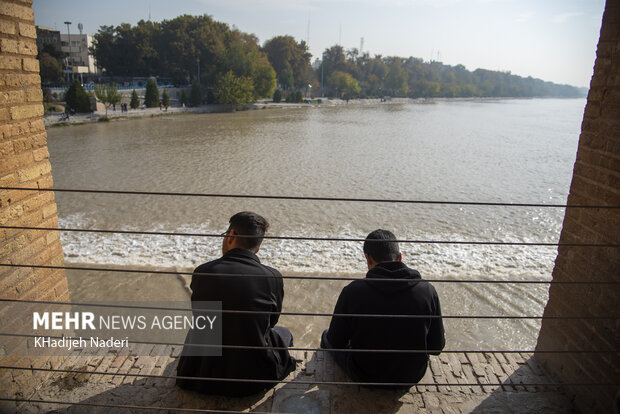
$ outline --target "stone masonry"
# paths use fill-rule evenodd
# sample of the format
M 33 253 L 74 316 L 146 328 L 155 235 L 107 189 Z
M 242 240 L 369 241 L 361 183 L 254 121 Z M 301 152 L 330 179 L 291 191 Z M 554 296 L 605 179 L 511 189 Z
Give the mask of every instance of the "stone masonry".
M 552 285 L 544 316 L 612 317 L 616 319 L 586 320 L 543 320 L 536 350 L 586 350 L 613 351 L 606 353 L 540 354 L 536 357 L 552 375 L 566 383 L 606 383 L 612 386 L 567 387 L 578 409 L 585 413 L 611 413 L 618 404 L 620 377 L 620 359 L 617 351 L 620 344 L 618 314 L 618 284 L 594 284 L 590 285 Z M 570 192 L 567 205 L 620 206 L 620 0 L 607 0 L 597 52 L 597 57 L 585 112 Z M 553 281 L 582 281 L 619 283 L 620 279 L 620 248 L 560 247 L 553 272 Z M 560 243 L 620 244 L 620 209 L 572 209 L 566 209 Z
M 0 187 L 52 188 L 52 177 L 44 125 L 41 118 L 43 114 L 42 95 L 37 52 L 32 0 L 0 0 Z M 63 254 L 58 231 L 0 229 L 0 264 L 63 265 Z M 2 266 L 0 270 L 0 299 L 68 301 L 69 297 L 64 270 L 39 269 Z M 0 225 L 7 226 L 46 227 L 57 227 L 56 205 L 53 192 L 43 191 L 0 190 Z M 0 397 L 28 395 L 48 377 L 48 373 L 23 371 L 0 370 Z M 17 358 L 9 356 L 24 340 L 5 336 L 0 338 L 0 366 L 17 364 L 38 367 L 51 367 L 62 362 L 60 358 Z M 3 332 L 11 332 L 12 325 L 21 323 L 20 319 L 10 312 L 11 302 L 0 302 L 0 324 Z M 5 412 L 16 405 L 0 401 L 0 411 Z
M 418 385 L 402 390 L 375 389 L 348 383 L 349 379 L 325 351 L 292 351 L 297 363 L 297 369 L 275 388 L 263 394 L 240 398 L 205 395 L 183 390 L 175 386 L 176 367 L 180 348 L 156 348 L 164 345 L 150 345 L 150 349 L 143 349 L 139 355 L 125 348 L 112 351 L 102 349 L 102 353 L 96 356 L 83 356 L 77 348 L 63 363 L 43 387 L 18 406 L 19 413 L 41 412 L 72 413 L 146 412 L 143 407 L 171 412 L 178 410 L 195 410 L 201 412 L 313 413 L 320 414 L 354 413 L 447 414 L 472 413 L 532 413 L 563 414 L 572 412 L 571 402 L 547 376 L 530 354 L 512 353 L 442 353 L 439 357 L 432 356 L 425 376 Z

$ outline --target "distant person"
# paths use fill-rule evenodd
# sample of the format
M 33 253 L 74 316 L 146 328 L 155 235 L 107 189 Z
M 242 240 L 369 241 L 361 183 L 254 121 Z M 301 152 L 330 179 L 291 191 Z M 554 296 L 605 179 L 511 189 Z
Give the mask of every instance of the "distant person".
M 391 353 L 367 352 L 331 352 L 334 359 L 355 382 L 417 383 L 426 373 L 429 354 L 438 355 L 445 345 L 444 327 L 441 318 L 344 317 L 333 316 L 328 330 L 324 331 L 321 340 L 321 347 L 328 349 L 409 350 L 424 351 L 420 353 L 395 352 Z M 441 316 L 439 298 L 433 286 L 421 278 L 419 272 L 406 266 L 403 262 L 394 234 L 386 230 L 375 230 L 366 237 L 363 249 L 369 269 L 365 279 L 353 281 L 342 290 L 333 314 L 412 315 Z M 381 279 L 399 279 L 396 281 L 385 281 Z
M 222 258 L 198 266 L 194 271 L 191 284 L 191 301 L 221 301 L 223 310 L 237 310 L 263 312 L 277 312 L 272 314 L 250 314 L 222 313 L 222 345 L 269 347 L 289 347 L 293 345 L 293 336 L 287 328 L 276 326 L 282 307 L 284 293 L 282 275 L 275 269 L 261 264 L 257 254 L 269 225 L 266 219 L 254 212 L 241 212 L 232 216 L 222 244 Z M 287 350 L 222 348 L 222 356 L 181 356 L 177 369 L 178 376 L 271 380 L 275 382 L 210 381 L 178 379 L 177 384 L 182 388 L 210 394 L 237 396 L 251 395 L 273 386 L 295 369 L 295 362 Z M 248 276 L 225 276 L 227 274 Z M 252 237 L 233 237 L 240 235 Z

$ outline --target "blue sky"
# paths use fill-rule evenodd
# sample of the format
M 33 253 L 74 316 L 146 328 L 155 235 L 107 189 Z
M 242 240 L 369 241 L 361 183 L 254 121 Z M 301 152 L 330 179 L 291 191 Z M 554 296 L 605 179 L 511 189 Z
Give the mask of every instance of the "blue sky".
M 77 32 L 77 23 L 83 23 L 85 33 L 94 34 L 101 25 L 116 25 L 124 22 L 134 24 L 141 19 L 159 21 L 183 14 L 199 15 L 208 14 L 217 20 L 236 26 L 239 30 L 257 35 L 261 43 L 276 35 L 289 34 L 300 40 L 309 40 L 310 50 L 316 58 L 324 49 L 338 43 L 347 48 L 360 48 L 360 39 L 364 38 L 364 51 L 374 54 L 420 57 L 426 61 L 432 58 L 451 65 L 464 64 L 470 71 L 479 68 L 507 71 L 523 76 L 531 76 L 550 81 L 588 87 L 591 78 L 605 0 L 226 0 L 109 0 L 103 1 L 81 0 L 34 0 L 35 24 L 67 31 L 64 21 L 72 21 L 71 32 Z

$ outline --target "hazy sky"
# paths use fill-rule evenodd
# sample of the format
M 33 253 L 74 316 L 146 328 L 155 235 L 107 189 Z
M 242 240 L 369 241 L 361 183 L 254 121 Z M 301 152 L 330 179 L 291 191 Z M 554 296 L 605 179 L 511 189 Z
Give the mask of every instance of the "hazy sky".
M 523 76 L 531 76 L 545 80 L 579 86 L 589 86 L 605 0 L 225 0 L 34 0 L 35 24 L 67 31 L 64 21 L 72 21 L 71 32 L 77 33 L 77 23 L 84 23 L 84 33 L 94 34 L 101 25 L 117 25 L 124 22 L 134 24 L 141 19 L 159 21 L 185 14 L 197 15 L 208 14 L 216 20 L 236 26 L 239 30 L 257 35 L 261 43 L 276 35 L 292 35 L 298 40 L 308 40 L 313 58 L 319 57 L 325 49 L 339 43 L 346 49 L 360 47 L 360 39 L 364 38 L 363 51 L 376 54 L 439 60 L 451 65 L 464 64 L 470 71 L 479 68 L 507 71 Z

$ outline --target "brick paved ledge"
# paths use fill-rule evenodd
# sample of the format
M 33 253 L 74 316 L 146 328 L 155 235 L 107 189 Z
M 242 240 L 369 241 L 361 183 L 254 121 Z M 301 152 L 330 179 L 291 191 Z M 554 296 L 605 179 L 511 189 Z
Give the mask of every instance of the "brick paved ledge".
M 176 356 L 136 356 L 122 350 L 117 353 L 108 353 L 95 356 L 86 356 L 77 351 L 65 359 L 57 369 L 106 372 L 117 375 L 103 375 L 56 372 L 30 396 L 12 396 L 18 398 L 100 404 L 267 412 L 342 413 L 568 413 L 573 411 L 571 403 L 557 386 L 526 386 L 518 384 L 543 384 L 551 382 L 530 354 L 445 354 L 431 358 L 430 366 L 421 383 L 479 384 L 475 386 L 456 385 L 452 386 L 415 386 L 407 391 L 379 390 L 353 385 L 333 385 L 296 383 L 296 381 L 347 381 L 347 377 L 325 352 L 295 352 L 298 368 L 286 378 L 294 382 L 282 384 L 262 395 L 234 399 L 216 396 L 207 396 L 177 388 L 173 379 L 133 377 L 123 374 L 175 375 L 177 360 Z M 115 412 L 150 412 L 146 410 L 136 410 L 37 403 L 11 403 L 1 408 L 19 412 L 106 413 Z M 485 385 L 499 383 L 503 386 Z

